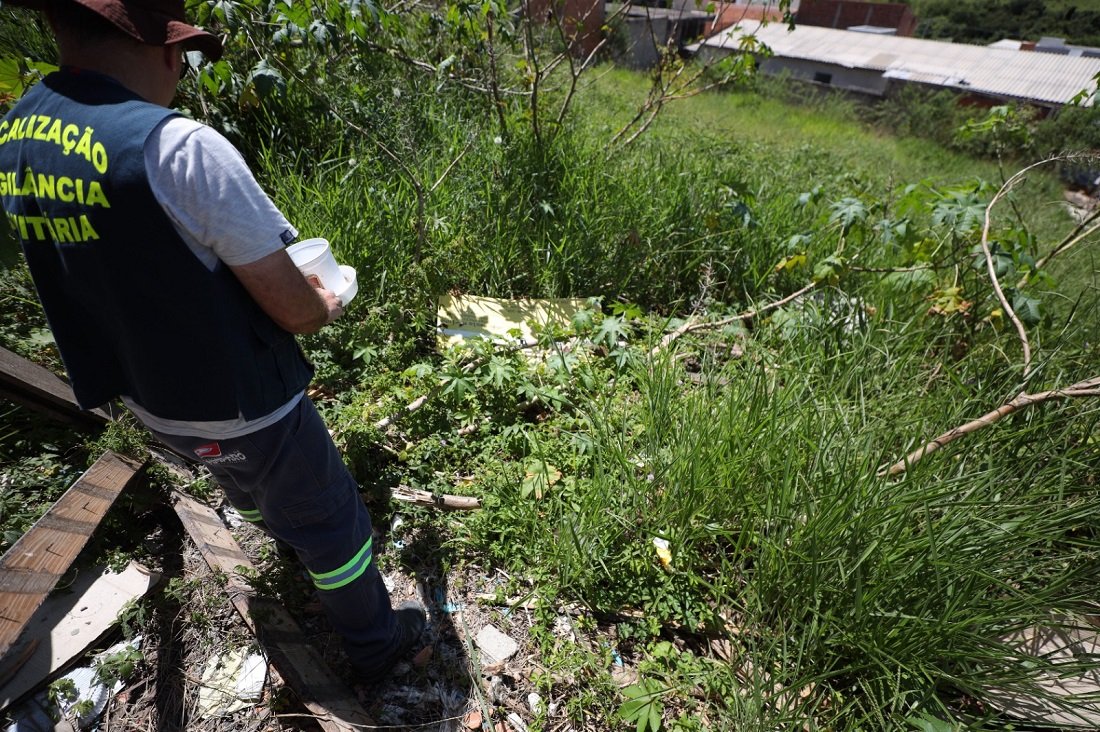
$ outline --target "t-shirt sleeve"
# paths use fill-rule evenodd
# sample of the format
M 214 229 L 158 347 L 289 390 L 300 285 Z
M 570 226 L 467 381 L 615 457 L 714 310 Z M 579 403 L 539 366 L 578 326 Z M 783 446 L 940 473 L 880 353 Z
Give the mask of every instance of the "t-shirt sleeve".
M 175 116 L 167 119 L 155 128 L 146 141 L 144 151 L 146 170 L 153 193 L 187 245 L 209 269 L 213 269 L 219 259 L 231 266 L 249 264 L 289 244 L 298 234 L 258 184 L 239 152 L 218 131 L 187 118 Z

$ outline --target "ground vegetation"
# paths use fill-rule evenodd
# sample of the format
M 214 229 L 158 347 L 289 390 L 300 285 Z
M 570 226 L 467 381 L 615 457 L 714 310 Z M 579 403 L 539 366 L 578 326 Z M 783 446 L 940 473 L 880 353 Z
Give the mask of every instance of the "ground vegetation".
M 488 727 L 519 714 L 530 729 L 1002 729 L 1020 723 L 991 700 L 997 688 L 1055 699 L 1040 686 L 1047 673 L 1078 674 L 1085 658 L 1051 666 L 1026 657 L 1009 639 L 1035 624 L 1078 630 L 1096 608 L 1098 411 L 1095 399 L 1051 397 L 888 468 L 933 439 L 1027 393 L 1064 389 L 1097 376 L 1095 218 L 1070 219 L 1049 165 L 1012 177 L 1034 159 L 1000 147 L 1010 120 L 991 117 L 968 132 L 995 151 L 987 158 L 860 124 L 832 97 L 799 107 L 724 83 L 747 67 L 702 70 L 670 54 L 650 76 L 568 55 L 562 27 L 535 24 L 491 1 L 383 9 L 366 1 L 320 4 L 199 2 L 193 10 L 228 38 L 228 57 L 183 81 L 179 107 L 231 134 L 303 236 L 324 236 L 359 275 L 359 295 L 343 319 L 303 341 L 319 372 L 313 391 L 371 506 L 396 596 L 417 595 L 430 602 L 438 657 L 363 695 L 380 725 L 454 727 L 473 709 Z M 311 728 L 292 698 L 276 690 L 262 708 L 220 721 L 197 719 L 184 690 L 211 649 L 241 635 L 213 578 L 200 570 L 177 532 L 166 531 L 158 543 L 177 549 L 167 590 L 128 617 L 152 639 L 114 716 L 144 727 L 169 712 L 191 729 Z M 18 533 L 33 509 L 104 443 L 140 451 L 145 438 L 133 425 L 117 425 L 92 445 L 17 425 L 33 418 L 6 406 L 13 429 L 0 430 L 6 530 Z M 481 341 L 440 353 L 435 338 L 436 298 L 446 293 L 502 297 L 575 297 L 588 303 L 564 323 L 536 323 L 532 348 Z M 59 365 L 24 271 L 16 263 L 3 274 L 4 344 L 56 369 Z M 292 567 L 262 537 L 238 530 L 262 570 L 260 587 L 284 600 L 340 668 L 338 655 Z M 522 641 L 522 661 L 485 671 L 468 641 L 473 622 L 493 621 Z M 387 500 L 407 490 L 478 498 L 477 511 L 450 514 Z M 150 502 L 120 510 L 170 523 Z M 207 481 L 178 486 L 216 503 Z

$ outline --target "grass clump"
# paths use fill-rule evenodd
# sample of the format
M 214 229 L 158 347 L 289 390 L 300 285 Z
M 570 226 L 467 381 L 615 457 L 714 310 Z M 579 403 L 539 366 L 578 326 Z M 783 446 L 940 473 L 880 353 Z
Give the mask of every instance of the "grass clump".
M 450 568 L 476 566 L 509 573 L 509 590 L 533 600 L 529 640 L 541 659 L 530 686 L 559 704 L 533 713 L 538 724 L 681 729 L 905 729 L 923 724 L 1004 724 L 985 696 L 991 686 L 1034 688 L 1038 675 L 1003 638 L 1031 624 L 1075 624 L 1088 613 L 1096 577 L 1097 408 L 1087 400 L 1046 403 L 952 444 L 890 481 L 877 471 L 927 440 L 1016 396 L 1085 379 L 1096 362 L 1095 271 L 1083 246 L 1040 272 L 1036 261 L 1069 230 L 1051 177 L 1013 192 L 1011 214 L 998 210 L 988 241 L 997 274 L 1035 341 L 1036 358 L 1027 375 L 1009 317 L 991 290 L 980 245 L 985 209 L 997 188 L 997 164 L 860 127 L 843 108 L 800 109 L 744 92 L 702 94 L 669 109 L 634 144 L 612 148 L 607 142 L 633 115 L 648 82 L 638 75 L 605 67 L 583 79 L 570 116 L 535 133 L 538 109 L 471 94 L 445 73 L 402 70 L 388 54 L 305 65 L 312 40 L 281 52 L 286 95 L 245 109 L 235 130 L 275 199 L 304 235 L 329 238 L 340 261 L 357 268 L 360 294 L 340 322 L 303 341 L 318 368 L 316 397 L 383 524 L 385 490 L 400 486 L 480 497 L 483 509 L 464 515 L 409 512 L 438 561 Z M 589 298 L 589 307 L 570 323 L 542 331 L 537 357 L 483 343 L 441 354 L 434 351 L 435 299 L 443 294 Z M 0 334 L 26 346 L 41 321 L 21 299 L 20 316 Z M 518 42 L 497 72 L 502 84 L 526 78 Z M 377 424 L 425 393 L 433 398 L 386 429 Z M 303 110 L 266 137 L 258 134 L 289 107 Z M 662 344 L 681 325 L 725 321 Z M 471 75 L 476 53 L 451 60 Z M 552 103 L 564 100 L 565 84 L 547 91 Z

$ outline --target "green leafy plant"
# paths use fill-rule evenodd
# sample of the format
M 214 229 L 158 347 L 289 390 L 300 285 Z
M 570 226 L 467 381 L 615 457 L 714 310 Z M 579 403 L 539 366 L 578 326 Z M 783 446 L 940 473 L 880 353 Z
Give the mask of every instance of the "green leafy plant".
M 143 659 L 143 654 L 136 648 L 128 645 L 117 652 L 98 659 L 95 665 L 95 673 L 97 680 L 110 687 L 117 682 L 131 678 L 137 666 Z
M 654 680 L 643 680 L 642 682 L 624 688 L 622 692 L 627 699 L 619 708 L 618 714 L 623 721 L 635 725 L 636 732 L 656 732 L 662 728 L 662 717 L 663 707 L 661 699 L 670 690 Z

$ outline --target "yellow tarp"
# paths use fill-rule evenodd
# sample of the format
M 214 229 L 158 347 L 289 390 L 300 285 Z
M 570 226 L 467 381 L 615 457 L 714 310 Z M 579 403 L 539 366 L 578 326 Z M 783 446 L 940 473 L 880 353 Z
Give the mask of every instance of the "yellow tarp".
M 551 323 L 568 328 L 574 314 L 585 307 L 585 299 L 501 299 L 465 295 L 461 296 L 444 295 L 439 298 L 437 314 L 437 328 L 439 347 L 445 349 L 453 346 L 468 338 L 484 338 L 501 343 L 512 343 L 518 345 L 530 345 L 536 340 L 528 323 L 532 322 L 541 325 Z M 509 333 L 513 330 L 520 332 L 518 340 Z

